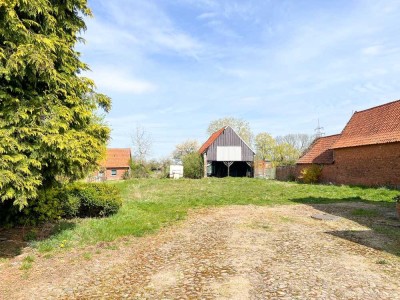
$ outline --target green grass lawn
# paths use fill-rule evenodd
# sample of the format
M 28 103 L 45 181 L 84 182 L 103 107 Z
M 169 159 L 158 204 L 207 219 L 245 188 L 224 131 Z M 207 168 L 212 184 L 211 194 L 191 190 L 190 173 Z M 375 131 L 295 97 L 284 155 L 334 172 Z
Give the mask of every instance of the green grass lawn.
M 101 241 L 112 241 L 120 237 L 129 235 L 140 236 L 157 231 L 161 227 L 185 218 L 189 209 L 204 207 L 231 205 L 286 205 L 302 203 L 312 204 L 351 201 L 361 201 L 382 206 L 395 206 L 391 199 L 400 192 L 383 188 L 368 188 L 341 186 L 315 185 L 309 185 L 248 178 L 229 178 L 221 179 L 210 178 L 199 180 L 180 179 L 182 180 L 153 179 L 132 180 L 114 183 L 120 188 L 124 201 L 123 205 L 118 213 L 110 217 L 102 219 L 79 219 L 68 221 L 60 221 L 55 234 L 43 241 L 35 242 L 34 246 L 42 252 L 50 251 L 58 249 L 76 247 L 94 244 Z M 373 214 L 359 211 L 354 214 L 372 216 Z

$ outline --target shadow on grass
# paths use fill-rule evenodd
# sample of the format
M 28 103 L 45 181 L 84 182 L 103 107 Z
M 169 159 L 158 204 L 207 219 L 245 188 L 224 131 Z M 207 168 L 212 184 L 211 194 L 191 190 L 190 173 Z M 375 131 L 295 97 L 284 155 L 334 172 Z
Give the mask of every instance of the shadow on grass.
M 325 233 L 344 239 L 378 250 L 382 250 L 400 257 L 400 222 L 395 213 L 395 203 L 384 201 L 376 201 L 366 200 L 359 197 L 343 198 L 332 199 L 316 197 L 307 197 L 301 198 L 290 199 L 294 202 L 309 205 L 316 209 L 325 213 L 341 217 L 355 222 L 365 227 L 367 230 L 352 230 L 330 231 Z
M 61 232 L 75 228 L 76 224 L 72 221 L 66 220 L 62 220 L 56 223 L 47 223 L 43 225 L 34 227 L 35 226 L 29 226 L 10 228 L 0 228 L 0 258 L 11 258 L 20 255 L 22 252 L 23 248 L 27 247 L 31 242 L 40 241 L 61 233 Z

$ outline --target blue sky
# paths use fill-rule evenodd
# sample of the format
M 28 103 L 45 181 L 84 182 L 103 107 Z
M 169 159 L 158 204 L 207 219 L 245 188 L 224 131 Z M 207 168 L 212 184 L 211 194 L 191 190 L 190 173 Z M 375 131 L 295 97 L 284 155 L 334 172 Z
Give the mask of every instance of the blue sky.
M 173 150 L 175 145 L 189 139 L 196 139 L 202 143 L 208 138 L 206 130 L 210 121 L 227 116 L 241 118 L 249 122 L 254 133 L 267 132 L 274 136 L 292 133 L 314 133 L 318 118 L 327 135 L 340 132 L 354 111 L 364 109 L 400 98 L 400 1 L 338 0 L 334 1 L 200 0 L 177 0 L 173 1 L 151 0 L 88 0 L 95 17 L 87 20 L 86 44 L 78 46 L 84 60 L 93 70 L 85 75 L 95 80 L 99 92 L 109 95 L 113 101 L 113 108 L 106 119 L 112 129 L 111 147 L 132 147 L 131 136 L 138 123 L 151 134 L 153 141 L 152 157 L 167 157 Z

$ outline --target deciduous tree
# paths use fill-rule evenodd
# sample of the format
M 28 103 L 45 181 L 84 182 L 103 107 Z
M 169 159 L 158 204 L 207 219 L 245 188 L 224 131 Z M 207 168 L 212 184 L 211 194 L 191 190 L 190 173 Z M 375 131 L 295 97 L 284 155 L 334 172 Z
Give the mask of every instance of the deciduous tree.
M 38 189 L 51 186 L 62 180 L 73 180 L 84 177 L 96 164 L 105 151 L 105 144 L 109 137 L 109 129 L 95 113 L 100 106 L 106 111 L 110 110 L 111 102 L 107 96 L 96 93 L 93 80 L 80 76 L 81 71 L 89 69 L 82 61 L 74 45 L 81 40 L 79 33 L 86 28 L 83 17 L 91 14 L 85 0 L 67 0 L 63 1 L 43 0 L 0 0 L 0 201 L 12 201 L 21 207 L 27 205 L 28 201 L 36 197 Z
M 299 151 L 300 154 L 308 148 L 313 141 L 314 140 L 314 136 L 313 135 L 305 134 L 288 134 L 284 136 L 280 136 L 276 138 L 277 142 L 281 144 L 286 143 L 290 145 L 294 148 Z
M 273 162 L 275 166 L 290 165 L 291 165 L 295 164 L 300 155 L 299 151 L 296 149 L 291 145 L 287 143 L 284 143 L 280 142 L 282 143 L 277 143 L 274 149 L 274 157 Z
M 188 178 L 197 179 L 202 178 L 204 173 L 203 164 L 203 159 L 201 155 L 196 152 L 193 152 L 183 157 L 184 177 Z
M 147 163 L 147 159 L 151 151 L 152 144 L 152 140 L 150 134 L 145 128 L 138 124 L 136 127 L 135 131 L 132 136 L 133 150 L 133 159 L 131 162 L 131 177 L 138 178 L 145 178 L 150 176 L 150 169 Z
M 147 158 L 150 154 L 151 153 L 152 141 L 150 134 L 145 128 L 138 124 L 136 127 L 135 131 L 132 136 L 133 150 L 135 160 L 139 161 L 139 162 L 144 164 L 145 163 Z
M 285 165 L 290 165 L 294 164 L 300 156 L 303 150 L 304 150 L 308 147 L 310 139 L 308 135 L 298 134 L 289 134 L 285 136 L 281 137 L 274 138 L 267 133 L 264 132 L 257 135 L 255 139 L 255 145 L 257 157 L 263 161 L 267 160 L 271 161 L 274 166 Z
M 211 122 L 208 127 L 207 132 L 210 135 L 225 126 L 229 126 L 233 128 L 236 132 L 247 144 L 251 145 L 253 141 L 253 134 L 249 124 L 247 121 L 237 118 L 230 117 L 226 117 L 224 118 L 218 119 Z
M 263 132 L 258 134 L 255 138 L 255 146 L 256 154 L 258 158 L 264 161 L 266 160 L 273 161 L 274 159 L 274 155 L 275 151 L 276 143 L 275 139 L 269 134 L 265 132 Z
M 182 159 L 185 155 L 196 152 L 199 150 L 200 146 L 197 140 L 188 140 L 180 144 L 176 145 L 175 150 L 174 150 L 172 155 L 174 159 Z

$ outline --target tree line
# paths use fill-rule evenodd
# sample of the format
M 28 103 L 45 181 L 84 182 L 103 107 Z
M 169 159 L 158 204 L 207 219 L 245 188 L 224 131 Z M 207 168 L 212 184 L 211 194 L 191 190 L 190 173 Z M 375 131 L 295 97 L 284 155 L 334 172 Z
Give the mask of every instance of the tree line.
M 256 160 L 270 162 L 274 167 L 278 166 L 293 165 L 314 140 L 315 136 L 310 134 L 296 133 L 273 137 L 272 135 L 266 132 L 262 132 L 254 135 L 252 130 L 248 121 L 232 117 L 227 117 L 211 121 L 207 129 L 207 134 L 209 135 L 226 126 L 232 127 L 238 134 L 256 153 Z M 202 160 L 199 154 L 197 153 L 201 145 L 197 140 L 189 139 L 176 145 L 170 156 L 166 158 L 158 160 L 147 160 L 146 156 L 150 153 L 150 149 L 152 145 L 150 134 L 143 127 L 138 126 L 135 132 L 132 136 L 132 140 L 134 152 L 134 158 L 131 168 L 133 177 L 149 177 L 152 171 L 160 171 L 162 177 L 168 176 L 168 170 L 171 160 L 179 161 L 184 164 L 185 173 L 190 177 L 195 178 L 200 178 L 203 174 L 203 169 Z

